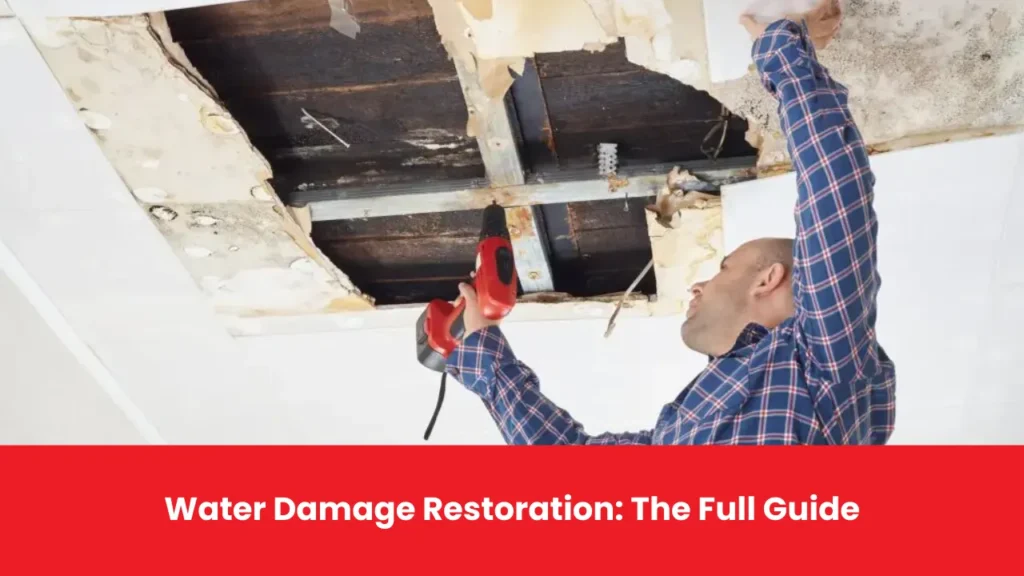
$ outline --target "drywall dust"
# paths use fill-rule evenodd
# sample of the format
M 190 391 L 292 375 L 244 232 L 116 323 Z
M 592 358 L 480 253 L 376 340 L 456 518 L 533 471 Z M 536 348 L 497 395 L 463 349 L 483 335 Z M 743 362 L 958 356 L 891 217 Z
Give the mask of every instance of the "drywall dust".
M 844 2 L 844 24 L 833 42 L 818 57 L 834 78 L 849 89 L 851 111 L 868 144 L 879 145 L 910 136 L 1024 125 L 1024 3 L 1014 0 L 848 0 Z M 788 155 L 777 119 L 777 105 L 767 94 L 753 71 L 743 78 L 711 86 L 710 93 L 751 123 L 749 141 L 762 149 L 759 164 L 765 166 L 788 161 Z

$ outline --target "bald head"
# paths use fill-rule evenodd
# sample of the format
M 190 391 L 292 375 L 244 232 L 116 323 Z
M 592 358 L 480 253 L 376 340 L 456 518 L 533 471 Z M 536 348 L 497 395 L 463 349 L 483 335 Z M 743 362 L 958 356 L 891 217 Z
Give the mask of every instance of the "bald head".
M 710 280 L 695 284 L 692 288 L 693 297 L 682 329 L 683 339 L 687 346 L 701 353 L 716 356 L 726 353 L 734 344 L 741 331 L 750 323 L 757 323 L 771 330 L 793 314 L 794 307 L 792 298 L 791 277 L 793 265 L 793 240 L 784 238 L 762 238 L 745 243 L 723 259 L 719 273 Z
M 792 270 L 793 256 L 793 250 L 794 244 L 792 239 L 782 238 L 763 238 L 748 243 L 756 254 L 756 266 L 758 270 L 762 270 L 774 264 L 781 264 L 789 274 Z

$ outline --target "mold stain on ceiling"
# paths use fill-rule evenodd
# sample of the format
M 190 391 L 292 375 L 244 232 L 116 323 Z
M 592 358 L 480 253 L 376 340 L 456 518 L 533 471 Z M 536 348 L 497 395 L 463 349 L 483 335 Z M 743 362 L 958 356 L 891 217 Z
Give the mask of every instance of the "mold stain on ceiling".
M 1024 124 L 1024 3 L 1016 0 L 844 0 L 844 21 L 834 41 L 818 55 L 835 79 L 849 88 L 851 110 L 867 143 L 877 152 L 1019 130 Z M 766 167 L 789 163 L 788 153 L 778 123 L 776 105 L 765 92 L 754 72 L 742 78 L 713 85 L 709 92 L 750 123 L 749 141 L 760 149 L 759 165 Z

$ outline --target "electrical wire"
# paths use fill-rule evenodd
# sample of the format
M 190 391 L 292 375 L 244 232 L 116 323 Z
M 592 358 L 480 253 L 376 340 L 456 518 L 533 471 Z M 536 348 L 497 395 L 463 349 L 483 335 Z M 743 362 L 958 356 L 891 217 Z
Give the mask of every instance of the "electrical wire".
M 442 372 L 438 397 L 435 409 L 424 435 L 424 441 L 428 440 L 431 434 L 437 419 L 445 397 L 447 372 Z
M 653 258 L 652 258 L 623 295 L 617 305 L 612 315 L 609 320 L 604 336 L 606 338 L 610 337 L 615 325 L 615 320 L 625 302 L 636 287 L 645 276 L 646 276 L 653 266 L 654 262 Z
M 710 130 L 701 143 L 701 151 L 711 160 L 717 160 L 724 147 L 731 116 L 730 111 L 723 105 L 718 121 Z M 716 131 L 721 131 L 719 141 L 716 147 L 712 149 L 708 146 L 710 140 L 715 135 Z

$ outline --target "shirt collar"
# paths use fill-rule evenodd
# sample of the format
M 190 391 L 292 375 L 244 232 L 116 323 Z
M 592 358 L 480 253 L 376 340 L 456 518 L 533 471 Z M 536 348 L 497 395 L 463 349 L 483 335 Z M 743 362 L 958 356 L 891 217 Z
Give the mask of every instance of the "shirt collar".
M 745 348 L 751 347 L 755 345 L 769 333 L 767 328 L 756 323 L 749 323 L 741 332 L 733 346 L 724 356 L 741 355 Z

